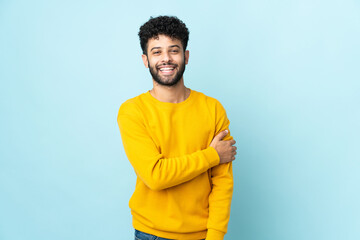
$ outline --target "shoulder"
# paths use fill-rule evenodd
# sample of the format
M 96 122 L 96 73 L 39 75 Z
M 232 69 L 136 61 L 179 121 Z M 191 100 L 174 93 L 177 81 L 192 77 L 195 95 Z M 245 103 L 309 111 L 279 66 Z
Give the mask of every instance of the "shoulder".
M 143 93 L 135 97 L 131 98 L 127 100 L 121 104 L 118 113 L 118 115 L 135 115 L 139 114 L 139 111 L 144 97 L 145 93 Z
M 217 112 L 221 111 L 225 111 L 220 101 L 215 98 L 204 94 L 204 93 L 193 90 L 192 90 L 195 94 L 197 96 L 198 100 L 206 102 L 206 103 L 210 110 L 211 109 Z

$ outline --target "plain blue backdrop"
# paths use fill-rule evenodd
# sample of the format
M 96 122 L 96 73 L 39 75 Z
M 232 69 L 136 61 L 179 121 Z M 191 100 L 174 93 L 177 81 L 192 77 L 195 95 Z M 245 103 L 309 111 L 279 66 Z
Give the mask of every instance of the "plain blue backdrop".
M 152 83 L 148 70 L 143 66 L 137 33 L 140 26 L 152 16 L 176 15 L 186 23 L 190 31 L 189 51 L 190 58 L 184 77 L 186 86 L 216 98 L 221 101 L 228 113 L 232 134 L 237 141 L 238 156 L 234 166 L 235 187 L 227 240 L 360 240 L 360 2 L 355 0 L 241 1 L 44 1 L 22 1 L 0 0 L 0 108 L 0 240 L 134 239 L 128 201 L 134 189 L 136 176 L 124 153 L 116 119 L 119 105 L 127 99 L 151 89 Z

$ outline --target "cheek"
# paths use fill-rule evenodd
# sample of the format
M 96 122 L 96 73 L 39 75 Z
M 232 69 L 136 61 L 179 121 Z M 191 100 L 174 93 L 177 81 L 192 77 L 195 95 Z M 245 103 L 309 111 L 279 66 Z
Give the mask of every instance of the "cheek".
M 175 62 L 179 65 L 180 65 L 185 62 L 186 62 L 183 56 L 176 56 L 178 57 L 174 57 L 173 60 Z
M 148 67 L 156 68 L 157 62 L 157 60 L 152 58 L 153 59 L 148 60 Z

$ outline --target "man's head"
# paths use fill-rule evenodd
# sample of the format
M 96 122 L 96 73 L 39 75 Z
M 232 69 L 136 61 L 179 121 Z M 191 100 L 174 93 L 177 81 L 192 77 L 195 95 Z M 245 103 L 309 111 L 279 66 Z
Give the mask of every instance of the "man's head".
M 182 44 L 184 51 L 186 50 L 188 42 L 189 36 L 189 32 L 185 24 L 181 20 L 176 17 L 172 16 L 160 16 L 155 18 L 151 17 L 146 23 L 141 26 L 138 34 L 140 39 L 140 43 L 143 53 L 143 54 L 147 55 L 148 42 L 150 39 L 158 37 L 159 35 L 163 35 L 180 40 Z
M 156 18 L 150 18 L 150 20 L 140 27 L 139 36 L 141 45 L 143 52 L 142 58 L 145 66 L 149 69 L 154 81 L 163 86 L 174 86 L 181 80 L 185 69 L 185 65 L 188 63 L 189 53 L 186 49 L 189 36 L 189 32 L 184 23 L 176 17 L 161 16 Z

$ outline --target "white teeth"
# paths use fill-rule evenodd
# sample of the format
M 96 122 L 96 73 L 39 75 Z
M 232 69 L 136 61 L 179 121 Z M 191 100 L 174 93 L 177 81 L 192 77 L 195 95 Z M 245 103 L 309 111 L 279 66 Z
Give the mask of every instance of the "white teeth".
M 160 71 L 170 71 L 174 69 L 175 68 L 160 68 Z

